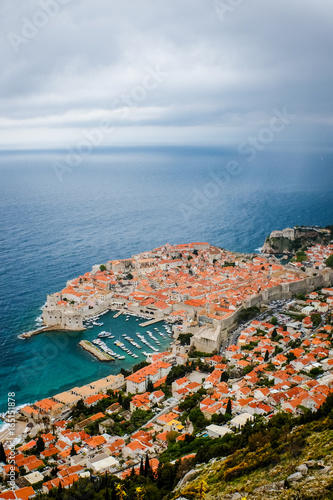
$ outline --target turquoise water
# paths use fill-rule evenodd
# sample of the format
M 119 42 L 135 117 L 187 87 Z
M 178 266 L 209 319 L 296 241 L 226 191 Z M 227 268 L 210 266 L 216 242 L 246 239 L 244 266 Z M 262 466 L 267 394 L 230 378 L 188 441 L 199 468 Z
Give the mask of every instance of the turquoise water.
M 165 334 L 164 322 L 160 322 L 145 328 L 138 325 L 146 320 L 141 318 L 137 322 L 135 317 L 130 316 L 127 322 L 123 314 L 117 318 L 113 317 L 115 312 L 111 311 L 101 316 L 98 322 L 102 322 L 104 326 L 95 326 L 82 332 L 49 332 L 21 341 L 21 348 L 29 351 L 29 356 L 19 365 L 15 384 L 10 387 L 14 392 L 24 392 L 24 396 L 27 401 L 33 401 L 46 395 L 46 386 L 48 390 L 47 395 L 51 395 L 105 376 L 119 373 L 121 368 L 129 369 L 147 357 L 141 351 L 152 352 L 152 350 L 140 341 L 136 335 L 136 331 L 144 336 L 150 343 L 161 352 L 170 345 L 171 338 L 167 336 L 164 340 L 154 329 L 155 327 Z M 114 339 L 102 338 L 106 345 L 117 353 L 125 356 L 124 360 L 117 360 L 109 363 L 99 361 L 77 344 L 82 338 L 91 341 L 97 337 L 98 333 L 105 330 L 112 333 L 115 337 Z M 139 357 L 134 358 L 125 353 L 118 347 L 113 344 L 115 340 L 120 340 Z M 123 339 L 124 333 L 141 345 L 142 349 L 136 348 Z M 148 337 L 146 330 L 150 330 L 159 341 L 160 345 Z M 61 361 L 65 359 L 65 364 Z
M 251 164 L 234 151 L 215 148 L 170 148 L 102 150 L 93 153 L 78 167 L 65 175 L 62 181 L 57 178 L 52 166 L 54 160 L 64 161 L 64 153 L 59 151 L 0 153 L 0 270 L 0 353 L 0 411 L 6 410 L 7 392 L 15 392 L 17 404 L 29 402 L 119 371 L 121 367 L 127 368 L 144 358 L 128 358 L 124 362 L 100 363 L 76 345 L 82 337 L 91 339 L 101 330 L 111 330 L 118 337 L 125 333 L 134 338 L 138 323 L 132 316 L 127 323 L 124 317 L 112 320 L 113 313 L 103 317 L 103 327 L 74 335 L 67 333 L 46 333 L 24 341 L 16 339 L 18 334 L 34 328 L 47 294 L 61 290 L 68 280 L 90 270 L 94 264 L 99 264 L 111 259 L 124 258 L 166 243 L 182 243 L 190 241 L 205 241 L 231 250 L 251 252 L 260 247 L 270 231 L 298 224 L 333 224 L 333 155 L 326 146 L 306 147 L 302 145 L 292 149 L 280 148 L 263 150 Z M 238 169 L 230 169 L 230 161 L 237 162 Z

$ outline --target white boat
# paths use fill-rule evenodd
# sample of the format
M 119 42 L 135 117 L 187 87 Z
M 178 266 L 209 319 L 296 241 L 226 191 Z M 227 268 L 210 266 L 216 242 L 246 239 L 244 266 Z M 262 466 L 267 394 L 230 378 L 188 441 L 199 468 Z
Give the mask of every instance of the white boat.
M 101 332 L 97 335 L 99 338 L 109 337 L 110 333 L 109 335 L 109 332 L 103 331 Z

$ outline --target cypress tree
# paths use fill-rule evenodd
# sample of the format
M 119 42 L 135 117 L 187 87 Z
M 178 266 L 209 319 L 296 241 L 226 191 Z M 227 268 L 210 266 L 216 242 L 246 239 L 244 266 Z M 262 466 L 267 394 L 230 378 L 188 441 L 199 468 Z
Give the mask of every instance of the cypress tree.
M 140 476 L 144 475 L 144 467 L 143 462 L 143 458 L 141 455 L 140 470 L 139 472 Z
M 269 354 L 268 350 L 266 350 L 265 357 L 264 356 L 264 360 L 266 363 L 269 359 Z
M 232 407 L 231 400 L 229 397 L 226 409 L 226 412 L 224 413 L 231 415 L 232 415 Z
M 150 470 L 150 465 L 149 460 L 148 453 L 146 453 L 145 466 L 144 471 L 144 475 L 146 478 Z
M 73 442 L 70 454 L 70 456 L 73 456 L 77 454 L 76 450 L 75 449 L 74 443 Z
M 40 437 L 38 437 L 36 444 L 36 448 L 39 453 L 45 450 L 45 445 L 43 439 Z
M 2 442 L 0 442 L 0 462 L 2 462 L 6 463 L 6 456 L 4 448 Z

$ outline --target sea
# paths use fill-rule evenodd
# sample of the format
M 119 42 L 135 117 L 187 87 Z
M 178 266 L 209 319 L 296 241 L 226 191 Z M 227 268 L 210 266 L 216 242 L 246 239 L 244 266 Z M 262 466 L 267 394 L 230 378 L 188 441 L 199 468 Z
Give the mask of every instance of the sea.
M 175 244 L 196 241 L 205 241 L 226 249 L 241 252 L 258 252 L 270 231 L 296 225 L 333 225 L 333 152 L 328 144 L 285 144 L 279 143 L 249 156 L 241 155 L 236 148 L 204 147 L 103 148 L 79 153 L 74 150 L 0 151 L 0 264 L 1 270 L 0 293 L 0 412 L 7 411 L 8 395 L 14 393 L 16 405 L 20 406 L 118 372 L 123 367 L 128 369 L 145 357 L 138 352 L 138 359 L 127 356 L 125 360 L 112 363 L 100 363 L 77 345 L 81 339 L 93 340 L 101 330 L 111 331 L 116 341 L 126 334 L 137 340 L 135 333 L 143 331 L 135 317 L 114 319 L 112 311 L 101 317 L 102 326 L 78 333 L 48 332 L 23 341 L 16 337 L 23 332 L 36 328 L 46 296 L 62 289 L 70 279 L 91 270 L 92 266 L 152 249 L 166 243 Z M 167 347 L 171 339 L 162 339 L 161 349 Z M 156 326 L 163 332 L 164 328 L 161 323 Z M 114 349 L 111 339 L 108 345 Z

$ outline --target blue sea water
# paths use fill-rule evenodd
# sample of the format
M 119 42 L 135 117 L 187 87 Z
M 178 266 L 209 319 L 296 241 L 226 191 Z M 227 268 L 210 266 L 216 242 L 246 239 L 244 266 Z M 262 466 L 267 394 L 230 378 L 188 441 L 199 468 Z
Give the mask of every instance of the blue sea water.
M 254 161 L 249 162 L 232 149 L 175 147 L 98 150 L 85 157 L 81 165 L 60 174 L 53 169 L 54 161 L 65 162 L 66 151 L 29 151 L 0 153 L 0 203 L 1 211 L 0 234 L 0 264 L 1 268 L 0 303 L 1 316 L 0 323 L 0 411 L 6 411 L 7 392 L 15 392 L 18 406 L 119 371 L 122 366 L 129 367 L 142 359 L 126 358 L 125 362 L 99 363 L 76 345 L 81 338 L 93 339 L 101 329 L 111 330 L 117 338 L 126 333 L 133 337 L 138 329 L 138 324 L 133 317 L 127 323 L 124 318 L 112 319 L 112 313 L 103 316 L 103 327 L 77 334 L 51 332 L 23 341 L 16 338 L 18 334 L 34 328 L 47 294 L 60 290 L 68 280 L 91 269 L 92 265 L 127 256 L 170 242 L 205 241 L 231 250 L 251 252 L 261 246 L 270 231 L 290 226 L 312 224 L 325 225 L 333 223 L 333 155 L 327 145 L 276 147 L 258 153 Z

